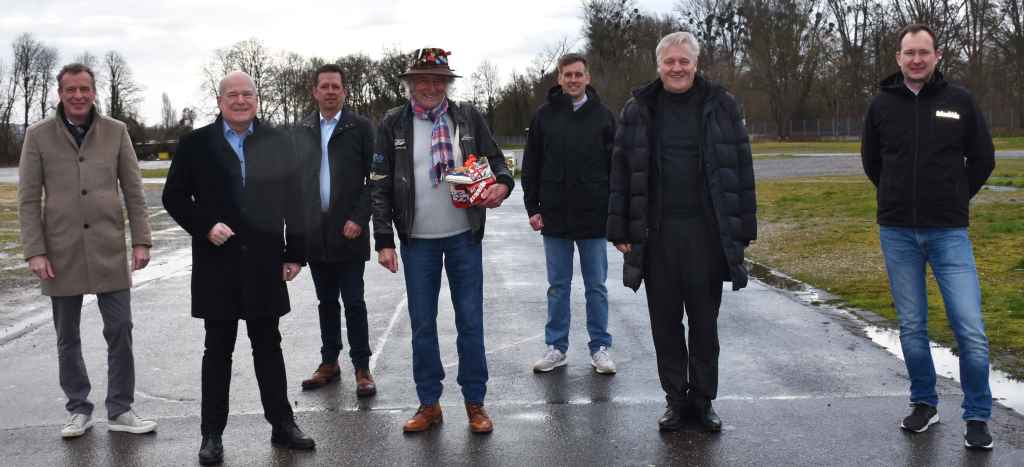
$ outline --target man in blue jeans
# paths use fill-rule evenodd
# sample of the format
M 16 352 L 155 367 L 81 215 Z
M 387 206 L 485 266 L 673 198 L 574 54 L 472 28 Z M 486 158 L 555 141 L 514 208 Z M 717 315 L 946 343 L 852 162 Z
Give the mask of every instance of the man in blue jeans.
M 494 426 L 483 406 L 488 376 L 483 333 L 483 276 L 481 244 L 487 208 L 497 208 L 513 189 L 514 181 L 481 113 L 470 105 L 449 100 L 446 93 L 456 76 L 447 63 L 449 52 L 435 47 L 417 50 L 408 70 L 401 75 L 409 92 L 409 102 L 388 111 L 379 124 L 370 177 L 375 246 L 380 264 L 394 273 L 398 268 L 394 237 L 396 229 L 400 241 L 412 331 L 413 371 L 420 408 L 402 427 L 405 432 L 422 432 L 440 424 L 443 418 L 439 402 L 445 373 L 441 362 L 436 321 L 442 269 L 446 271 L 453 303 L 457 331 L 458 367 L 457 380 L 462 389 L 470 430 L 475 433 L 490 433 Z M 444 176 L 447 171 L 462 164 L 471 154 L 488 160 L 497 182 L 485 189 L 478 204 L 467 208 L 455 208 Z
M 579 54 L 571 53 L 559 58 L 557 72 L 558 84 L 549 91 L 547 100 L 534 115 L 524 153 L 522 181 L 526 208 L 531 227 L 542 232 L 549 286 L 547 293 L 548 315 L 545 331 L 546 352 L 533 366 L 534 372 L 543 373 L 565 365 L 571 312 L 570 302 L 574 244 L 579 251 L 581 269 L 585 287 L 587 326 L 592 366 L 598 374 L 615 374 L 616 368 L 609 352 L 613 339 L 607 331 L 608 309 L 606 282 L 607 272 L 607 248 L 606 229 L 609 191 L 608 176 L 615 131 L 614 115 L 601 102 L 595 89 L 591 87 L 586 58 Z
M 922 432 L 938 421 L 936 382 L 927 329 L 928 311 L 925 277 L 926 263 L 930 263 L 945 304 L 947 316 L 959 347 L 961 384 L 964 395 L 962 416 L 966 423 L 965 444 L 968 448 L 991 449 L 993 442 L 987 426 L 993 402 L 989 386 L 989 351 L 981 311 L 981 292 L 968 230 L 970 199 L 979 191 L 994 168 L 994 148 L 987 125 L 972 96 L 963 88 L 947 83 L 935 68 L 940 56 L 932 30 L 923 24 L 907 25 L 897 36 L 900 47 L 896 56 L 900 71 L 881 82 L 881 93 L 874 98 L 867 113 L 862 144 L 862 158 L 865 172 L 877 188 L 877 219 L 894 305 L 899 316 L 901 345 L 911 382 L 911 414 L 902 420 L 901 428 L 913 432 Z

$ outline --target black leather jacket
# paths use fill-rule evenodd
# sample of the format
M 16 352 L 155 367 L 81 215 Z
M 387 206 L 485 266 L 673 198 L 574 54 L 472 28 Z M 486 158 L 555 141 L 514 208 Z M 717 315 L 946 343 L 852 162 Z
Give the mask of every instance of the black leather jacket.
M 394 234 L 396 229 L 400 240 L 407 240 L 415 215 L 413 164 L 413 113 L 411 104 L 407 103 L 389 110 L 382 119 L 377 131 L 375 149 L 370 174 L 373 229 L 376 250 L 395 247 Z M 458 128 L 460 150 L 465 155 L 474 154 L 487 157 L 498 183 L 508 185 L 510 195 L 515 182 L 507 167 L 503 153 L 497 145 L 482 115 L 473 106 L 449 100 L 448 115 Z M 474 206 L 467 209 L 467 214 L 474 237 L 478 242 L 482 240 L 486 215 L 483 207 Z M 457 131 L 452 128 L 453 137 Z

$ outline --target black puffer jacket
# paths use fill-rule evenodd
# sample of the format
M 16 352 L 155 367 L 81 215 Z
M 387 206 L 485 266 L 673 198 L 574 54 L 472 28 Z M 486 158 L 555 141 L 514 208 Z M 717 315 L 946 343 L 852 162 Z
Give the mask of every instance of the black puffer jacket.
M 702 139 L 699 143 L 704 173 L 715 221 L 728 267 L 723 280 L 732 282 L 733 289 L 738 290 L 747 284 L 747 273 L 744 263 L 744 250 L 756 237 L 756 199 L 750 143 L 738 107 L 733 97 L 723 87 L 697 76 L 695 85 L 705 87 L 705 98 L 701 106 L 701 123 Z M 656 153 L 657 131 L 654 115 L 658 94 L 665 91 L 659 78 L 633 92 L 633 96 L 623 107 L 616 133 L 611 170 L 608 227 L 608 240 L 617 244 L 633 244 L 634 253 L 627 255 L 624 280 L 627 286 L 636 289 L 641 283 L 643 271 L 643 246 L 652 230 L 658 230 L 660 221 L 660 198 L 664 189 L 659 184 L 659 157 Z
M 382 119 L 376 134 L 375 152 L 371 166 L 371 200 L 375 249 L 395 248 L 394 229 L 403 242 L 407 239 L 415 217 L 415 194 L 413 170 L 413 112 L 411 104 L 407 103 L 388 111 Z M 507 166 L 503 155 L 479 111 L 471 105 L 459 103 L 449 100 L 448 114 L 458 128 L 460 150 L 465 155 L 486 156 L 498 183 L 507 184 L 510 195 L 514 186 L 514 180 Z M 467 215 L 475 240 L 479 242 L 483 238 L 486 212 L 484 207 L 474 206 L 467 209 Z M 456 137 L 456 129 L 451 127 L 452 138 Z
M 605 238 L 609 194 L 608 181 L 611 154 L 614 141 L 615 117 L 601 102 L 596 90 L 587 86 L 587 100 L 581 108 L 574 111 L 571 98 L 563 92 L 559 85 L 549 91 L 547 102 L 538 109 L 531 124 L 524 154 L 522 182 L 526 209 L 529 216 L 541 214 L 544 225 L 541 234 L 572 239 Z
M 901 72 L 881 82 L 881 93 L 874 98 L 866 115 L 862 145 L 862 159 L 865 172 L 877 188 L 877 221 L 880 225 L 904 227 L 967 227 L 969 220 L 969 201 L 981 188 L 995 167 L 994 147 L 987 125 L 972 96 L 964 88 L 948 84 L 939 72 L 935 73 L 916 96 L 905 86 Z
M 343 109 L 328 143 L 329 164 L 331 185 L 330 206 L 327 212 L 322 212 L 320 207 L 321 131 L 319 112 L 314 112 L 306 117 L 292 132 L 296 152 L 302 163 L 303 210 L 306 223 L 305 235 L 307 260 L 311 262 L 333 262 L 366 261 L 370 258 L 369 232 L 370 208 L 370 190 L 367 183 L 374 142 L 372 124 L 365 118 Z M 349 241 L 342 234 L 343 227 L 349 220 L 362 227 L 362 235 Z

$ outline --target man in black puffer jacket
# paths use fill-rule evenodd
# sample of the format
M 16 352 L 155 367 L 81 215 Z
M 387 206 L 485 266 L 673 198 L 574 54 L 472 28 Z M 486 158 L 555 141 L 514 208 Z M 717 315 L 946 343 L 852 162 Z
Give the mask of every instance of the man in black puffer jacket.
M 669 407 L 659 421 L 661 431 L 679 430 L 686 407 L 694 409 L 707 431 L 719 431 L 722 423 L 710 405 L 717 394 L 719 347 L 717 325 L 723 281 L 730 281 L 735 291 L 747 285 L 747 274 L 743 261 L 745 247 L 756 238 L 756 204 L 751 152 L 748 138 L 736 102 L 723 88 L 696 75 L 699 45 L 691 33 L 679 32 L 664 36 L 656 48 L 659 78 L 635 91 L 623 109 L 615 137 L 610 184 L 608 238 L 626 257 L 624 283 L 635 290 L 646 279 L 649 310 L 660 378 Z M 688 316 L 689 343 L 683 333 L 682 319 L 684 314 Z
M 600 374 L 615 374 L 616 367 L 609 353 L 613 337 L 607 332 L 608 308 L 606 283 L 607 273 L 607 243 L 605 234 L 608 208 L 608 176 L 614 137 L 614 116 L 601 102 L 595 90 L 589 86 L 590 78 L 585 57 L 571 52 L 558 60 L 558 85 L 550 90 L 547 102 L 538 109 L 530 126 L 528 142 L 524 152 L 522 181 L 526 208 L 531 227 L 542 232 L 549 288 L 547 292 L 548 315 L 545 331 L 546 353 L 532 366 L 535 373 L 547 372 L 565 364 L 569 340 L 571 282 L 573 274 L 574 244 L 579 253 L 581 270 L 585 287 L 587 326 L 593 369 Z

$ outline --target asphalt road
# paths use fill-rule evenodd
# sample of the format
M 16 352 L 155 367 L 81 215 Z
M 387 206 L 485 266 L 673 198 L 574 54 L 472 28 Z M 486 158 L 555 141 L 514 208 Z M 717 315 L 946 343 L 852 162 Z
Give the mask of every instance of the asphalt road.
M 457 368 L 454 323 L 447 287 L 442 287 L 439 327 L 442 356 L 449 374 L 442 399 L 446 422 L 433 432 L 411 436 L 401 433 L 401 424 L 418 406 L 412 381 L 410 333 L 401 274 L 392 275 L 371 261 L 366 274 L 373 366 L 380 393 L 372 399 L 357 400 L 348 362 L 341 383 L 312 392 L 300 392 L 299 384 L 318 364 L 319 332 L 313 286 L 307 270 L 289 287 L 294 310 L 281 321 L 290 392 L 299 424 L 319 442 L 316 452 L 294 453 L 269 446 L 270 428 L 263 419 L 246 334 L 240 331 L 234 361 L 231 414 L 225 435 L 226 465 L 961 465 L 1024 465 L 1024 416 L 998 405 L 991 424 L 997 444 L 993 452 L 974 452 L 963 449 L 959 384 L 943 377 L 939 383 L 941 423 L 924 434 L 908 435 L 898 428 L 899 419 L 907 413 L 907 376 L 902 362 L 864 336 L 860 323 L 840 312 L 806 306 L 788 295 L 755 282 L 740 292 L 725 291 L 721 314 L 721 382 L 716 407 L 726 426 L 717 436 L 691 430 L 661 435 L 655 424 L 665 405 L 657 376 L 643 288 L 638 295 L 621 286 L 621 256 L 609 247 L 610 330 L 619 374 L 609 377 L 592 373 L 587 355 L 582 282 L 577 275 L 573 297 L 574 316 L 568 366 L 546 375 L 533 375 L 529 364 L 542 354 L 546 283 L 541 238 L 528 228 L 519 190 L 502 208 L 490 212 L 485 246 L 485 321 L 490 380 L 486 404 L 496 423 L 491 436 L 469 434 L 455 375 Z M 137 378 L 136 411 L 161 423 L 157 434 L 140 436 L 108 432 L 103 421 L 81 438 L 64 442 L 59 436 L 64 400 L 57 381 L 54 331 L 48 322 L 0 346 L 0 464 L 16 466 L 194 465 L 199 443 L 201 321 L 189 318 L 189 254 L 186 235 L 156 209 L 153 215 L 157 244 L 152 265 L 138 275 L 133 297 Z M 82 320 L 84 356 L 92 375 L 96 418 L 105 419 L 105 349 L 95 304 L 88 304 Z M 48 303 L 40 298 L 37 309 L 45 312 Z

